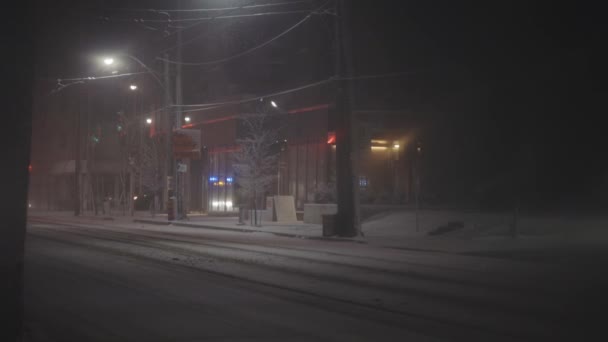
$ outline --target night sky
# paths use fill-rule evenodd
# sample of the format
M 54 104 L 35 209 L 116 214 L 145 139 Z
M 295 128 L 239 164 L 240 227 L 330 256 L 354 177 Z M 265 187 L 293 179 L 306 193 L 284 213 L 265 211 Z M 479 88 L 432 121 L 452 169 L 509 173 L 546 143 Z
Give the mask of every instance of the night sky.
M 356 75 L 411 72 L 408 76 L 356 82 L 358 109 L 394 109 L 417 113 L 425 129 L 420 138 L 425 142 L 427 191 L 455 200 L 475 199 L 507 206 L 517 199 L 535 209 L 601 206 L 607 203 L 608 184 L 602 116 L 606 113 L 606 93 L 601 71 L 606 58 L 601 50 L 606 31 L 598 6 L 577 3 L 562 7 L 553 3 L 525 2 L 517 3 L 430 1 L 364 1 L 353 5 L 353 58 Z M 146 29 L 140 25 L 98 19 L 130 17 L 130 12 L 111 10 L 118 7 L 166 7 L 176 3 L 165 1 L 89 1 L 86 5 L 75 1 L 49 2 L 38 14 L 39 35 L 36 73 L 43 93 L 53 88 L 52 79 L 62 76 L 84 76 L 97 71 L 91 65 L 91 56 L 109 51 L 128 51 L 158 69 L 160 65 L 154 58 L 163 49 L 175 45 L 174 36 L 165 38 L 159 30 Z M 286 88 L 332 76 L 331 17 L 319 16 L 259 52 L 213 69 L 185 68 L 185 103 L 214 100 L 209 79 L 233 85 L 235 93 L 259 93 Z M 236 52 L 279 33 L 304 16 L 300 14 L 207 24 L 208 37 L 184 50 L 184 60 L 212 59 Z M 183 8 L 202 6 L 215 7 L 234 1 L 183 1 Z M 292 7 L 311 9 L 323 2 L 315 1 Z M 193 29 L 183 37 L 188 40 L 200 32 Z

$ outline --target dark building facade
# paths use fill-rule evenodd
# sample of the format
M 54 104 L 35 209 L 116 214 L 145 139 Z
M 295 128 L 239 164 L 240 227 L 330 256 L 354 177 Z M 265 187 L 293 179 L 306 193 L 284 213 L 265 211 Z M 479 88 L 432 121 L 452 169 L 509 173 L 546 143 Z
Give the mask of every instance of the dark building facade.
M 266 195 L 293 195 L 297 210 L 303 210 L 304 204 L 322 201 L 335 201 L 335 135 L 331 126 L 334 107 L 321 91 L 312 91 L 295 98 L 274 98 L 275 103 L 280 103 L 274 114 L 281 122 L 279 155 L 275 171 L 275 181 L 267 190 Z M 363 203 L 404 204 L 411 201 L 412 195 L 414 145 L 416 132 L 397 122 L 391 122 L 391 117 L 402 118 L 405 113 L 398 111 L 383 112 L 371 110 L 356 113 L 359 124 L 359 183 Z M 185 191 L 189 210 L 219 214 L 236 212 L 240 203 L 237 194 L 236 175 L 233 165 L 233 155 L 240 147 L 237 140 L 242 133 L 239 127 L 239 114 L 248 111 L 241 106 L 234 106 L 215 111 L 189 112 L 192 123 L 182 126 L 187 129 L 200 129 L 203 149 L 200 160 L 190 161 L 188 187 Z

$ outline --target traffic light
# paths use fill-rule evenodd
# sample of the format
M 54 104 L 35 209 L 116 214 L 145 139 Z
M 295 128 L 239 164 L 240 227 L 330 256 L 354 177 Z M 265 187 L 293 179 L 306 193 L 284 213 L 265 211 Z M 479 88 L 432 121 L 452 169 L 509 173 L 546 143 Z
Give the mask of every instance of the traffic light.
M 95 129 L 93 133 L 90 134 L 91 144 L 92 142 L 93 146 L 97 145 L 100 141 L 102 135 L 101 132 L 101 127 L 98 125 Z
M 117 121 L 116 127 L 119 134 L 120 135 L 125 135 L 126 133 L 126 124 L 124 115 L 119 115 Z

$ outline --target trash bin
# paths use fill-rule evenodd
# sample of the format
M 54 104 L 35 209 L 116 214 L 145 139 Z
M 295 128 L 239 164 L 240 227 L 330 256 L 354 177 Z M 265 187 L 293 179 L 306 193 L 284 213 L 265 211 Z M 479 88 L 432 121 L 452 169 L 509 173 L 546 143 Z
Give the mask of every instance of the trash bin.
M 175 202 L 176 202 L 175 197 L 170 197 L 168 201 L 167 202 L 167 208 L 168 220 L 171 221 L 175 220 L 176 213 Z
M 336 214 L 324 214 L 326 215 L 322 215 L 322 223 L 323 235 L 324 237 L 333 236 L 335 235 L 335 228 Z

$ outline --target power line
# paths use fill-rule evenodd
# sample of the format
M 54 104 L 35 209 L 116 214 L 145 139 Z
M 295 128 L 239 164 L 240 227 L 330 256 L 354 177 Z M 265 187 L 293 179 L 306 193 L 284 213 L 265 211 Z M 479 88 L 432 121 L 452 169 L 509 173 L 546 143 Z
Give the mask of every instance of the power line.
M 261 44 L 237 54 L 227 57 L 215 60 L 212 60 L 204 62 L 182 62 L 171 60 L 166 59 L 159 57 L 157 57 L 158 60 L 165 61 L 172 64 L 177 64 L 189 66 L 203 66 L 217 64 L 233 60 L 248 54 L 257 50 L 269 44 L 283 36 L 302 24 L 310 18 L 310 15 L 308 15 L 285 31 L 265 42 Z
M 58 82 L 65 81 L 87 81 L 103 79 L 114 78 L 130 76 L 134 75 L 145 74 L 150 73 L 150 71 L 144 71 L 146 72 L 141 72 L 129 73 L 119 74 L 104 76 L 91 76 L 87 77 L 71 78 L 58 78 L 57 80 Z
M 302 24 L 309 19 L 315 14 L 319 12 L 329 1 L 327 1 L 321 6 L 315 10 L 311 12 L 301 20 L 286 30 L 277 35 L 261 44 L 256 46 L 237 54 L 227 57 L 220 59 L 203 62 L 185 62 L 170 60 L 159 57 L 156 58 L 159 60 L 164 61 L 172 64 L 176 64 L 188 66 L 202 66 L 218 64 L 230 61 L 236 59 L 253 52 L 268 45 L 287 34 Z
M 144 23 L 172 23 L 183 22 L 204 21 L 208 21 L 222 19 L 230 19 L 261 16 L 278 15 L 291 14 L 308 13 L 310 10 L 295 10 L 293 11 L 280 11 L 274 12 L 252 13 L 248 14 L 226 15 L 221 15 L 213 17 L 186 18 L 182 19 L 145 19 L 141 18 L 131 19 L 111 19 L 109 18 L 105 21 L 122 22 L 134 22 L 143 24 Z
M 241 100 L 200 104 L 182 105 L 178 106 L 174 104 L 174 107 L 187 108 L 194 107 L 198 107 L 194 109 L 182 110 L 184 112 L 205 111 L 230 105 L 242 104 L 259 100 L 264 98 L 278 96 L 299 91 L 313 87 L 322 85 L 330 82 L 334 80 L 334 78 L 329 78 L 324 80 L 312 83 L 295 88 L 280 91 L 260 96 L 253 97 Z
M 51 95 L 63 90 L 68 87 L 78 84 L 83 84 L 89 81 L 99 80 L 104 79 L 124 77 L 141 74 L 145 74 L 149 73 L 148 71 L 146 72 L 129 73 L 113 75 L 105 76 L 94 76 L 74 78 L 57 78 L 56 80 L 57 84 L 57 88 L 52 90 L 48 95 Z M 63 81 L 70 82 L 65 84 L 64 85 Z
M 387 78 L 411 75 L 417 73 L 417 71 L 411 71 L 409 72 L 397 72 L 378 74 L 373 74 L 349 77 L 332 77 L 316 82 L 294 88 L 260 96 L 252 97 L 247 99 L 221 102 L 199 104 L 181 105 L 180 106 L 174 105 L 172 106 L 175 107 L 186 108 L 197 107 L 193 109 L 183 110 L 181 112 L 205 111 L 229 105 L 241 104 L 258 100 L 265 98 L 283 95 L 332 82 L 339 80 L 359 80 L 379 78 Z
M 239 7 L 208 9 L 195 9 L 192 11 L 226 11 L 225 15 L 235 12 L 242 9 L 257 8 L 301 3 L 306 1 L 298 1 L 270 4 L 265 4 L 255 5 L 255 0 L 249 1 L 249 3 Z M 165 38 L 175 34 L 198 26 L 216 18 L 214 17 L 209 17 L 209 20 L 202 20 L 188 26 L 182 27 L 172 27 L 177 29 L 170 33 L 168 30 L 150 26 L 144 24 L 147 20 L 138 18 L 132 19 L 135 23 L 149 30 L 161 31 L 162 29 Z M 118 8 L 110 8 L 106 10 L 139 12 L 147 12 L 166 15 L 168 19 L 160 22 L 172 23 L 170 12 L 182 12 L 190 10 L 149 9 L 140 9 Z M 110 21 L 110 17 L 102 16 L 100 18 L 106 21 Z M 173 47 L 159 52 L 162 53 L 173 49 L 177 46 Z M 171 28 L 171 25 L 166 26 Z M 131 20 L 124 20 L 130 22 Z
M 404 76 L 414 74 L 419 72 L 417 71 L 411 71 L 407 72 L 398 72 L 379 74 L 374 74 L 357 76 L 349 77 L 336 77 L 335 80 L 362 80 L 367 79 L 382 78 L 386 78 Z
M 278 6 L 289 5 L 309 2 L 309 0 L 297 0 L 297 1 L 263 4 L 253 5 L 237 6 L 221 8 L 208 8 L 186 9 L 148 9 L 126 8 L 110 8 L 109 10 L 125 11 L 138 12 L 200 12 L 205 12 L 228 11 L 235 10 L 256 8 L 269 7 L 274 7 Z
M 205 31 L 201 34 L 200 34 L 193 38 L 179 44 L 173 46 L 169 48 L 164 49 L 159 52 L 159 54 L 161 54 L 179 47 L 187 45 L 191 43 L 208 35 L 210 31 Z M 175 30 L 174 32 L 170 33 L 165 37 L 167 37 L 172 35 L 192 28 L 200 25 L 209 21 L 201 21 L 188 26 L 180 30 Z M 225 14 L 228 14 L 236 12 L 236 10 L 231 10 L 233 11 L 229 11 Z M 256 0 L 253 0 L 248 3 L 250 4 L 254 4 Z

